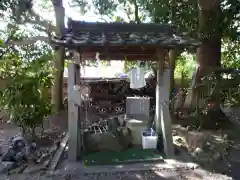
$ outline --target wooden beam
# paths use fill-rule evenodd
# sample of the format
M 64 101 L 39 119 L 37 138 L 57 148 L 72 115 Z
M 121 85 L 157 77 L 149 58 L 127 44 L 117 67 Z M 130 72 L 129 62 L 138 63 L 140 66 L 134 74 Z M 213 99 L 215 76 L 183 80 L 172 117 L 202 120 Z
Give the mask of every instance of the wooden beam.
M 162 135 L 163 139 L 164 151 L 167 157 L 170 158 L 174 156 L 174 152 L 172 134 L 172 127 L 170 115 L 169 110 L 169 94 L 170 74 L 170 69 L 164 67 L 165 65 L 165 56 L 166 52 L 162 49 L 158 49 L 157 52 L 157 75 L 156 96 L 156 112 L 155 117 L 157 133 Z
M 58 148 L 54 155 L 49 165 L 48 170 L 52 172 L 55 170 L 64 151 L 67 145 L 69 139 L 69 135 L 68 132 L 62 140 L 59 148 L 59 150 Z
M 154 62 L 156 60 L 155 56 L 156 52 L 156 47 L 150 47 L 140 46 L 136 47 L 126 46 L 116 46 L 112 47 L 107 47 L 103 48 L 95 47 L 85 47 L 80 49 L 78 48 L 74 50 L 75 49 L 69 49 L 68 52 L 70 52 L 66 58 L 72 58 L 74 53 L 72 52 L 77 51 L 82 54 L 82 59 L 87 60 L 95 60 L 96 52 L 100 53 L 100 59 L 105 60 L 125 60 L 126 56 L 129 61 L 133 60 L 152 61 L 154 58 Z M 179 47 L 177 51 L 181 51 Z M 166 52 L 169 49 L 165 49 Z
M 81 104 L 81 95 L 80 97 L 81 92 L 77 90 L 80 96 L 76 96 L 76 90 L 74 90 L 74 86 L 77 87 L 76 85 L 80 85 L 80 68 L 79 64 L 75 64 L 80 61 L 80 56 L 77 52 L 75 58 L 75 63 L 73 63 L 69 64 L 68 71 L 68 118 L 69 142 L 68 157 L 69 161 L 77 161 L 78 157 L 79 157 L 79 153 L 81 153 L 81 149 L 82 143 L 80 128 L 79 124 L 80 116 L 80 108 L 79 104 Z M 77 98 L 79 99 L 74 99 Z
M 155 52 L 149 54 L 133 53 L 125 53 L 127 54 L 116 52 L 118 53 L 111 53 L 113 52 L 105 54 L 101 53 L 100 52 L 100 57 L 98 57 L 102 60 L 110 61 L 111 60 L 123 60 L 134 61 L 138 60 L 145 61 L 151 61 L 155 60 L 154 56 Z M 82 57 L 80 58 L 87 60 L 96 60 L 96 52 L 99 52 L 97 51 L 93 52 L 95 53 L 91 52 L 86 52 L 82 53 Z M 69 53 L 66 57 L 66 59 L 72 59 L 73 57 L 73 55 Z
M 81 109 L 81 103 L 82 99 L 81 97 L 82 91 L 81 93 L 81 88 L 77 90 L 79 93 L 80 94 L 76 97 L 80 99 L 75 99 L 75 103 L 76 109 L 75 111 L 77 123 L 77 133 L 76 135 L 78 140 L 77 145 L 77 158 L 82 156 L 82 151 L 83 141 L 81 129 L 82 128 L 81 119 L 81 113 L 80 115 Z M 79 53 L 77 53 L 77 58 L 75 62 L 76 67 L 75 76 L 75 85 L 79 86 L 77 87 L 81 86 L 80 77 L 80 73 L 81 67 L 80 67 L 82 59 L 81 54 Z
M 76 111 L 76 106 L 74 105 L 74 101 L 71 99 L 72 97 L 73 86 L 75 85 L 75 65 L 74 63 L 70 63 L 68 67 L 68 122 L 69 140 L 68 155 L 68 159 L 71 161 L 77 161 L 77 146 L 78 140 L 76 135 L 78 131 L 77 129 L 78 121 L 76 121 L 76 116 L 74 112 Z
M 157 60 L 156 65 L 157 72 L 156 85 L 156 105 L 155 118 L 156 130 L 158 134 L 161 134 L 161 107 L 160 90 L 160 85 L 162 82 L 162 72 L 163 72 L 162 68 L 164 60 L 164 52 L 160 49 L 158 49 L 156 56 Z
M 141 60 L 146 61 L 153 60 L 154 58 L 154 54 L 156 53 L 148 54 L 140 54 L 142 53 L 136 54 L 138 53 L 134 54 L 129 54 L 113 53 L 109 53 L 105 54 L 100 54 L 99 58 L 102 60 L 126 60 L 126 59 L 130 61 L 133 60 Z M 83 59 L 91 60 L 95 60 L 96 58 L 96 54 L 88 53 L 84 53 L 82 56 Z
M 99 52 L 101 54 L 111 53 L 113 54 L 117 53 L 118 54 L 151 54 L 156 53 L 156 47 L 152 47 L 138 46 L 130 46 L 124 45 L 126 46 L 118 46 L 94 47 L 84 47 L 80 48 L 80 51 L 83 53 L 94 53 Z

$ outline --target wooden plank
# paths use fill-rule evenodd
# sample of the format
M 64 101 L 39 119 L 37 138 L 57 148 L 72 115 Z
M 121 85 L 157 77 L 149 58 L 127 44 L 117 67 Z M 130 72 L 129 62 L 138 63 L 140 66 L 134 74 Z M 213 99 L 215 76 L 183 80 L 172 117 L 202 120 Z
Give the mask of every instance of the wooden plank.
M 174 151 L 172 133 L 172 128 L 171 119 L 169 111 L 169 104 L 168 106 L 169 99 L 169 95 L 170 75 L 170 70 L 168 69 L 164 69 L 164 51 L 160 50 L 159 49 L 157 56 L 158 56 L 157 67 L 157 75 L 156 96 L 156 114 L 155 116 L 157 131 L 158 134 L 162 134 L 163 137 L 164 151 L 167 158 L 172 158 L 174 155 Z
M 50 165 L 49 163 L 49 168 L 47 168 L 51 171 L 54 171 L 55 170 L 62 155 L 62 154 L 64 151 L 68 142 L 69 138 L 69 133 L 67 133 L 63 139 L 58 150 L 57 151 L 54 155 L 52 159 Z
M 165 69 L 163 73 L 163 82 L 161 86 L 160 84 L 160 92 L 161 102 L 160 111 L 161 123 L 163 138 L 164 150 L 167 157 L 170 158 L 174 156 L 174 151 L 172 133 L 172 126 L 170 114 L 169 109 L 169 94 L 170 76 L 170 69 Z
M 163 75 L 162 77 L 163 71 L 164 54 L 164 52 L 163 51 L 158 49 L 157 54 L 157 60 L 156 64 L 157 70 L 157 75 L 156 80 L 157 78 L 156 85 L 156 105 L 155 116 L 156 130 L 158 134 L 160 134 L 162 133 L 161 128 L 161 112 L 160 108 L 161 104 L 162 101 L 160 100 L 164 97 L 160 97 L 160 84 L 162 84 L 163 80 Z
M 78 152 L 78 131 L 79 125 L 78 127 L 79 122 L 78 115 L 78 106 L 74 105 L 74 101 L 70 99 L 73 97 L 72 96 L 73 88 L 76 83 L 76 65 L 72 63 L 73 64 L 69 64 L 68 71 L 69 76 L 68 77 L 68 124 L 69 138 L 69 142 L 68 157 L 70 161 L 75 161 L 77 160 Z
M 75 122 L 77 129 L 77 133 L 75 135 L 77 140 L 76 147 L 77 155 L 76 159 L 81 156 L 82 149 L 83 145 L 83 135 L 81 131 L 82 127 L 81 116 L 80 118 L 81 107 L 79 106 L 75 106 L 74 109 L 76 124 Z M 75 69 L 76 67 L 75 74 L 75 85 L 77 85 L 81 87 L 81 79 L 80 81 L 81 75 L 80 69 L 81 71 L 80 63 L 81 63 L 83 59 L 81 54 L 77 52 L 77 59 L 75 61 Z M 80 97 L 78 96 L 79 99 L 77 100 L 78 104 L 81 104 L 81 100 L 82 100 L 81 96 L 82 93 L 80 87 L 79 95 L 80 93 Z

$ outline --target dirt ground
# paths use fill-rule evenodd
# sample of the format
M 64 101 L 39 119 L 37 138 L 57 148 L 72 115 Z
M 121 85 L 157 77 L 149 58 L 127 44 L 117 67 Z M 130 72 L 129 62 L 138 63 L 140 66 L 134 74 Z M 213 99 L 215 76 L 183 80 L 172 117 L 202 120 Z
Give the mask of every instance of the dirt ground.
M 219 160 L 213 163 L 211 167 L 206 167 L 209 171 L 226 174 L 234 179 L 239 179 L 240 177 L 239 166 L 240 168 L 240 148 L 237 146 L 231 148 L 232 155 L 231 158 Z M 144 179 L 160 179 L 158 180 L 165 179 L 175 179 L 177 180 L 188 179 L 191 177 L 190 179 L 193 180 L 193 175 L 194 173 L 190 171 L 185 172 L 171 173 L 169 174 L 176 174 L 171 178 L 164 178 L 165 174 L 163 177 L 155 172 L 149 171 L 147 172 L 138 172 L 130 173 L 130 176 L 127 175 L 121 178 L 122 180 L 126 179 L 130 180 L 139 179 L 137 180 Z M 67 111 L 62 111 L 57 115 L 49 117 L 44 126 L 46 130 L 56 131 L 60 133 L 61 132 L 67 131 L 68 127 L 67 116 Z M 8 151 L 7 150 L 7 145 L 10 138 L 15 135 L 19 133 L 19 128 L 10 124 L 6 123 L 6 120 L 1 121 L 0 128 L 0 143 L 4 152 Z M 80 179 L 96 179 L 96 177 L 82 177 L 82 175 L 77 172 L 66 172 L 62 174 L 55 175 L 51 178 L 45 175 L 38 174 L 39 179 L 49 180 L 52 179 L 63 179 L 70 180 Z M 120 176 L 116 175 L 108 175 L 105 177 L 97 177 L 97 179 L 119 179 Z M 18 176 L 24 179 L 37 179 L 27 175 Z M 216 176 L 218 180 L 227 179 L 226 177 L 218 174 Z M 234 132 L 240 132 L 240 128 L 235 126 Z M 240 133 L 233 133 L 235 138 L 239 136 Z M 240 139 L 237 143 L 237 140 L 234 144 L 240 146 Z M 207 179 L 212 180 L 215 178 L 211 178 L 209 174 Z M 200 178 L 194 177 L 195 180 L 204 178 Z M 16 177 L 11 178 L 16 180 Z M 164 172 L 166 175 L 168 171 Z M 185 173 L 185 177 L 183 176 Z M 1 180 L 1 175 L 0 179 Z
M 173 126 L 174 131 L 184 132 L 177 134 L 182 134 L 182 138 L 183 136 L 187 142 L 180 142 L 183 144 L 187 144 L 190 146 L 183 148 L 194 161 L 199 164 L 204 168 L 211 172 L 215 172 L 217 173 L 224 174 L 237 180 L 240 179 L 240 173 L 239 169 L 240 165 L 240 125 L 236 124 L 230 124 L 226 129 L 220 130 L 216 130 L 184 131 L 180 123 Z M 196 153 L 200 153 L 199 152 L 205 155 L 196 157 Z M 207 143 L 205 142 L 209 142 L 209 147 L 204 147 Z
M 84 169 L 79 163 L 70 163 L 64 168 L 59 170 L 52 173 L 48 173 L 44 174 L 40 173 L 32 174 L 24 174 L 16 176 L 17 175 L 9 176 L 0 176 L 0 180 L 4 179 L 13 180 L 17 179 L 22 180 L 83 180 L 94 180 L 92 179 L 99 180 L 230 180 L 231 178 L 220 174 L 212 173 L 200 168 L 194 169 L 190 168 L 190 166 L 187 167 L 185 163 L 177 163 L 165 162 L 167 163 L 155 164 L 150 164 L 146 163 L 142 164 L 138 164 L 124 165 L 120 167 L 116 167 L 108 166 L 105 167 L 101 166 L 102 167 L 97 166 L 92 168 L 88 167 L 88 170 Z
M 45 130 L 44 136 L 41 141 L 38 141 L 40 146 L 48 146 L 52 144 L 57 137 L 59 137 L 62 132 L 66 132 L 68 128 L 67 115 L 67 111 L 63 111 L 58 114 L 53 116 L 50 116 L 44 123 L 44 132 Z M 7 152 L 8 148 L 8 143 L 11 138 L 12 137 L 18 134 L 20 134 L 20 128 L 10 123 L 8 123 L 8 119 L 2 114 L 0 114 L 0 146 L 2 149 L 2 153 L 3 153 Z

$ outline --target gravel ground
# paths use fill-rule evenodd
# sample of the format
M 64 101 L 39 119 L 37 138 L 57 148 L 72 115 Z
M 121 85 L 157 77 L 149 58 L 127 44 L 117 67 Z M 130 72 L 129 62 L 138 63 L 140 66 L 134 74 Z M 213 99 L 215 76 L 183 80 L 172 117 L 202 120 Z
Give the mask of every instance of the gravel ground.
M 232 179 L 220 174 L 211 174 L 201 169 L 195 169 L 195 170 L 179 168 L 173 169 L 161 169 L 154 170 L 133 171 L 123 172 L 101 173 L 83 173 L 76 168 L 74 169 L 60 170 L 50 174 L 28 174 L 16 176 L 6 177 L 8 176 L 0 176 L 0 180 L 17 180 L 15 179 L 22 180 L 228 180 Z

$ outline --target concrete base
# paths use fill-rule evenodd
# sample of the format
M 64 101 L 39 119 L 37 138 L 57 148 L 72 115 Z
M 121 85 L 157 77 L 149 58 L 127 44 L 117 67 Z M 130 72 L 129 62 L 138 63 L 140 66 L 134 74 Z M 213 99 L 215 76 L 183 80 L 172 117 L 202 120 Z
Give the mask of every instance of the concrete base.
M 90 166 L 88 167 L 84 166 L 80 163 L 69 163 L 62 169 L 47 175 L 50 177 L 63 177 L 66 175 L 80 179 L 98 179 L 102 180 L 111 179 L 125 179 L 125 177 L 131 176 L 131 177 L 136 175 L 143 177 L 145 174 L 149 180 L 161 179 L 168 179 L 170 178 L 177 179 L 181 176 L 187 177 L 189 179 L 210 179 L 227 180 L 232 179 L 224 175 L 218 174 L 214 174 L 203 169 L 199 167 L 195 170 L 191 163 L 186 163 L 170 159 L 165 159 L 164 162 L 158 163 L 141 163 L 131 164 L 103 166 Z M 145 177 L 141 179 L 146 179 Z
M 127 122 L 127 127 L 131 130 L 131 134 L 133 139 L 132 140 L 133 145 L 142 145 L 142 132 L 146 130 L 148 125 L 148 121 L 146 120 L 130 119 L 128 119 Z

